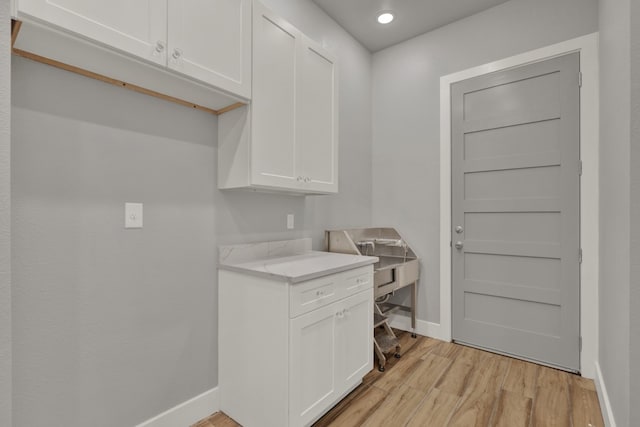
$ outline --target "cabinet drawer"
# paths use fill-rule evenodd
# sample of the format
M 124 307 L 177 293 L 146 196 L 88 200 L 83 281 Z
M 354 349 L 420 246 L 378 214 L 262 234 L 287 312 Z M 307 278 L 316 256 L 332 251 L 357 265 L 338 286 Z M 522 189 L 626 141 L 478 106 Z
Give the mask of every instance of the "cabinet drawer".
M 298 284 L 292 285 L 290 292 L 290 319 L 311 311 L 343 298 L 350 296 L 362 291 L 373 287 L 373 272 L 371 266 L 366 266 L 326 276 Z
M 373 287 L 373 273 L 371 267 L 364 267 L 345 272 L 343 281 L 344 295 L 345 297 Z
M 323 277 L 298 284 L 292 286 L 290 293 L 290 317 L 292 318 L 316 309 L 335 301 L 341 298 L 340 282 L 342 277 L 338 274 Z

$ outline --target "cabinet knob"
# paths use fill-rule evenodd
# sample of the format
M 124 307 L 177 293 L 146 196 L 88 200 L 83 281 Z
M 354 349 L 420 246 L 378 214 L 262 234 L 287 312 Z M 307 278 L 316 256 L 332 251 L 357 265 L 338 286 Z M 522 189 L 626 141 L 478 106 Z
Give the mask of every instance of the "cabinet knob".
M 298 183 L 299 182 L 303 181 L 303 177 L 299 176 L 297 178 Z
M 165 47 L 165 45 L 163 41 L 157 41 L 155 49 L 155 52 L 160 53 L 161 53 L 164 51 Z
M 309 177 L 305 177 L 304 181 L 307 183 L 309 183 L 311 180 L 311 178 Z
M 172 57 L 176 60 L 177 60 L 182 56 L 182 52 L 181 50 L 176 48 L 176 50 L 175 48 L 172 54 Z

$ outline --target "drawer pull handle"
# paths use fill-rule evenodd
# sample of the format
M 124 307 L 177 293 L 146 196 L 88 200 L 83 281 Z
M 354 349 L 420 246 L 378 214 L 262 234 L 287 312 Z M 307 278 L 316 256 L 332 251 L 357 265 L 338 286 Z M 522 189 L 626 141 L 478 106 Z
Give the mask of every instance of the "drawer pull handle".
M 336 314 L 336 317 L 340 319 L 344 318 L 346 316 L 350 316 L 351 314 L 350 310 L 349 310 L 345 308 L 340 311 L 339 310 Z

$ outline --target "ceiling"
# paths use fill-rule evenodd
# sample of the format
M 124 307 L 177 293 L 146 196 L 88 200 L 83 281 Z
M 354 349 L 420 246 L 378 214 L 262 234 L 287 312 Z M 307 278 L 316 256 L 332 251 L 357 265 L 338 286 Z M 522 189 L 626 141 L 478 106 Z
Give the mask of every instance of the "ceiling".
M 479 12 L 502 3 L 508 0 L 312 0 L 368 49 L 374 52 Z M 379 24 L 376 19 L 380 11 L 392 11 L 396 18 L 389 24 L 385 25 Z

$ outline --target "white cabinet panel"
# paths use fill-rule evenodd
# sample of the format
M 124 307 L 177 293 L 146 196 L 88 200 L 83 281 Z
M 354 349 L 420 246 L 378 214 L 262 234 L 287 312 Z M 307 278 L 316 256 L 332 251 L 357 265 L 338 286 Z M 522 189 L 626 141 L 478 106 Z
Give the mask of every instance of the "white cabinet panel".
M 252 122 L 251 160 L 253 181 L 260 185 L 280 187 L 296 186 L 295 165 L 295 127 L 292 119 L 295 114 L 295 77 L 297 39 L 300 37 L 296 30 L 283 20 L 270 14 L 258 4 L 255 4 L 254 18 L 253 75 L 253 86 L 254 96 L 252 108 Z
M 297 162 L 299 174 L 309 178 L 307 185 L 311 188 L 322 190 L 337 189 L 337 107 L 335 100 L 337 93 L 335 70 L 335 60 L 331 58 L 317 46 L 306 40 L 305 44 L 301 47 L 298 65 L 297 84 L 297 111 L 296 120 Z
M 331 305 L 291 320 L 290 335 L 290 371 L 289 384 L 291 392 L 290 405 L 290 420 L 292 425 L 307 425 L 327 409 L 335 398 L 335 354 L 336 350 L 335 331 L 337 316 L 337 310 L 335 306 Z
M 251 94 L 250 70 L 251 52 L 251 0 L 210 0 L 205 2 L 194 0 L 168 0 L 168 67 L 196 79 L 216 86 L 242 96 L 249 98 Z
M 20 13 L 55 25 L 61 28 L 81 35 L 104 44 L 147 60 L 162 64 L 166 63 L 167 5 L 166 0 L 140 0 L 136 1 L 122 0 L 103 1 L 99 0 L 20 0 L 18 4 Z
M 373 353 L 370 346 L 373 341 L 373 329 L 371 325 L 371 320 L 373 316 L 373 302 L 371 293 L 365 292 L 352 296 L 342 303 L 344 314 L 336 324 L 336 351 L 340 352 L 335 356 L 341 363 L 336 368 L 336 381 L 342 389 L 347 389 L 359 383 L 364 375 L 371 370 L 373 362 Z

